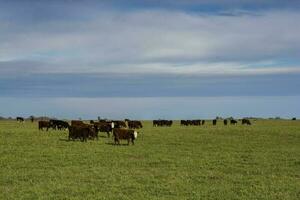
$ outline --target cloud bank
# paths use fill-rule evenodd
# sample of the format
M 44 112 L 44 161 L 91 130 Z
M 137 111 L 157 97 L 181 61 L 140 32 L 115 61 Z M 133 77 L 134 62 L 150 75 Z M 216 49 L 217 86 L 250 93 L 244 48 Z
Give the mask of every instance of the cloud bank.
M 299 65 L 298 52 L 300 52 L 300 36 L 299 12 L 271 10 L 262 12 L 258 11 L 253 14 L 245 14 L 231 16 L 206 13 L 191 13 L 180 11 L 157 10 L 119 11 L 102 11 L 91 13 L 82 13 L 83 17 L 72 20 L 54 19 L 34 23 L 21 20 L 0 20 L 2 27 L 0 31 L 0 73 L 22 70 L 33 73 L 142 73 L 209 74 L 231 74 L 292 73 L 299 72 Z M 31 69 L 27 64 L 32 62 Z

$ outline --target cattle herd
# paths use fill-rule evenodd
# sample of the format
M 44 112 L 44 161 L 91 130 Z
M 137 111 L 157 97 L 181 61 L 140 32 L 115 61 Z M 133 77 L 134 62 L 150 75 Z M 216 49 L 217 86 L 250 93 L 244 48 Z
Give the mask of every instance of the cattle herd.
M 38 121 L 38 126 L 39 130 L 44 130 L 48 131 L 50 128 L 54 130 L 68 130 L 69 134 L 68 139 L 70 140 L 74 140 L 78 139 L 82 141 L 87 141 L 87 139 L 98 139 L 99 132 L 103 132 L 107 134 L 107 137 L 110 137 L 111 132 L 113 135 L 115 144 L 120 144 L 120 140 L 126 140 L 130 143 L 134 144 L 134 141 L 137 137 L 137 133 L 138 133 L 137 129 L 139 129 L 143 127 L 141 122 L 136 120 L 134 121 L 129 120 L 125 121 L 117 120 L 97 120 L 99 121 L 90 120 L 89 124 L 84 122 L 80 120 L 72 120 L 70 125 L 68 122 L 61 120 L 56 120 L 50 119 L 52 120 L 42 120 Z
M 112 133 L 114 140 L 114 144 L 120 144 L 120 140 L 127 140 L 129 146 L 130 142 L 134 145 L 134 141 L 137 137 L 138 132 L 137 129 L 143 128 L 142 122 L 137 120 L 133 120 L 125 119 L 124 121 L 120 120 L 113 120 L 99 119 L 96 121 L 92 120 L 88 123 L 86 123 L 81 120 L 72 120 L 70 124 L 66 121 L 54 119 L 48 120 L 38 120 L 38 129 L 48 131 L 49 129 L 58 130 L 69 130 L 68 140 L 76 140 L 87 141 L 87 139 L 98 139 L 98 134 L 102 132 L 102 133 L 106 133 L 108 138 Z M 180 126 L 203 126 L 206 121 L 198 119 L 196 120 L 180 120 Z M 170 127 L 174 124 L 172 120 L 163 120 L 153 120 L 153 127 Z M 238 120 L 232 119 L 224 119 L 223 123 L 226 127 L 228 124 L 233 125 L 238 124 Z M 240 119 L 242 125 L 251 125 L 251 121 L 247 118 L 242 118 L 244 119 Z M 215 126 L 220 119 L 212 119 L 212 125 Z M 25 122 L 24 118 L 18 117 L 15 119 L 19 122 Z M 30 116 L 30 121 L 33 122 L 34 120 L 33 116 Z

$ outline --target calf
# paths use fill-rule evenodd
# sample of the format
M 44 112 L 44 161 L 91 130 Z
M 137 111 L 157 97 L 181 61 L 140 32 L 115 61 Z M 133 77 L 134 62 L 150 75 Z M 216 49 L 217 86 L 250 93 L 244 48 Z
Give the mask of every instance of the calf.
M 114 139 L 115 144 L 120 144 L 120 140 L 126 140 L 128 141 L 128 145 L 130 144 L 130 140 L 134 146 L 134 141 L 137 137 L 137 131 L 135 130 L 127 129 L 123 129 L 115 128 L 117 129 L 113 129 L 113 133 Z

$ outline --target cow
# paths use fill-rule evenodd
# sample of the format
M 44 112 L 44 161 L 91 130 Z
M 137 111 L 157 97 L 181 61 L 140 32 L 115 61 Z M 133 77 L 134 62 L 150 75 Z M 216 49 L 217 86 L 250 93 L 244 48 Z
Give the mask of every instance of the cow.
M 181 120 L 180 123 L 181 126 L 187 126 L 188 125 L 187 120 Z
M 242 124 L 251 125 L 251 123 L 249 119 L 244 119 L 246 118 L 242 119 Z
M 291 119 L 294 121 L 297 119 L 295 117 Z
M 30 116 L 30 120 L 33 124 L 34 120 L 34 116 Z
M 125 121 L 115 120 L 111 121 L 114 123 L 114 127 L 117 128 L 126 128 L 127 126 Z
M 136 129 L 143 128 L 141 121 L 128 121 L 128 128 L 131 129 Z
M 190 126 L 188 125 L 193 126 L 191 125 L 196 126 L 200 126 L 201 124 L 201 120 L 181 120 L 180 124 L 186 126 Z
M 49 121 L 40 121 L 39 120 L 38 125 L 39 130 L 43 130 L 45 127 L 48 132 L 48 130 L 51 126 Z
M 19 122 L 25 122 L 23 117 L 16 117 L 16 120 Z
M 223 121 L 225 126 L 226 126 L 228 122 L 227 119 L 223 119 L 225 120 Z
M 110 137 L 110 132 L 112 132 L 112 127 L 111 123 L 107 122 L 95 122 L 94 124 L 95 130 L 97 133 L 100 132 L 106 132 L 108 137 Z
M 69 140 L 72 139 L 80 139 L 82 141 L 86 141 L 88 138 L 93 139 L 97 138 L 98 140 L 98 134 L 95 129 L 93 125 L 88 124 L 78 125 L 78 124 L 69 127 Z
M 217 124 L 217 120 L 215 118 L 213 121 L 213 125 L 216 125 Z
M 114 142 L 116 144 L 120 144 L 120 140 L 126 140 L 128 141 L 128 145 L 130 144 L 130 140 L 134 146 L 134 141 L 137 137 L 137 133 L 139 133 L 135 130 L 129 129 L 118 128 L 114 128 L 113 130 Z
M 173 122 L 172 120 L 153 120 L 153 126 L 157 127 L 158 126 L 168 126 L 168 127 L 172 126 Z
M 71 122 L 71 126 L 84 125 L 84 122 L 80 120 L 72 120 Z
M 236 120 L 232 119 L 230 121 L 231 126 L 232 125 L 234 125 L 238 123 Z
M 50 127 L 54 129 L 54 130 L 59 129 L 57 130 L 68 129 L 69 127 L 69 126 L 68 122 L 67 122 L 60 120 L 51 119 L 49 122 L 50 122 Z
M 205 123 L 205 120 L 202 120 L 202 125 L 206 124 Z

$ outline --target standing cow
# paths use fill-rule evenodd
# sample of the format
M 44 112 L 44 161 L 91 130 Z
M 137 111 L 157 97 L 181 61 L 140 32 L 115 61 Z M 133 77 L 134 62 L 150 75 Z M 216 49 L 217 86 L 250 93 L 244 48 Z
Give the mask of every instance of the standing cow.
M 214 127 L 217 123 L 217 120 L 215 118 L 213 121 L 213 122 Z
M 236 120 L 232 119 L 230 121 L 231 126 L 232 125 L 234 125 L 238 123 Z
M 39 120 L 38 125 L 39 130 L 43 130 L 45 127 L 48 132 L 48 130 L 51 126 L 51 125 L 49 121 L 40 121 Z
M 228 122 L 227 119 L 224 119 L 224 125 L 226 126 Z
M 137 137 L 137 133 L 139 133 L 135 130 L 127 129 L 118 128 L 114 128 L 113 131 L 114 140 L 115 144 L 120 144 L 120 140 L 126 140 L 128 141 L 128 145 L 130 144 L 130 140 L 134 146 L 134 141 Z
M 19 122 L 25 122 L 23 117 L 16 117 L 16 120 Z
M 245 125 L 243 124 L 250 125 L 251 125 L 251 123 L 249 119 L 242 119 L 242 124 Z

